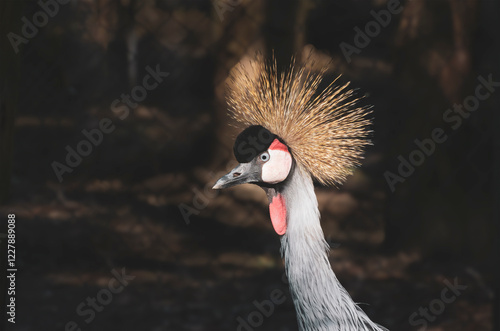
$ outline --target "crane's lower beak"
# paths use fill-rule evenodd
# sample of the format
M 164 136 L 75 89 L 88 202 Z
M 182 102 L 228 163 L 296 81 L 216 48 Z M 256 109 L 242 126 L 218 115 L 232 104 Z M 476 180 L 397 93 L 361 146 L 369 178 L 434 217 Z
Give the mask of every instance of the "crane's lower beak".
M 259 182 L 260 178 L 260 171 L 259 167 L 252 162 L 248 163 L 241 163 L 232 170 L 227 174 L 222 177 L 217 181 L 213 187 L 213 189 L 221 189 L 231 187 L 239 184 Z

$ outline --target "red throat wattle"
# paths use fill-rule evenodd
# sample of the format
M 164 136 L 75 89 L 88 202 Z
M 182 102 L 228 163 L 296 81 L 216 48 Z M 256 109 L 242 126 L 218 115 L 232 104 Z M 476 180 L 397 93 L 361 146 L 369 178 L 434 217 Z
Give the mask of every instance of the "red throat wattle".
M 286 217 L 286 208 L 284 199 L 282 195 L 278 193 L 275 197 L 274 195 L 269 206 L 270 213 L 270 217 L 274 228 L 277 234 L 281 235 L 285 234 L 287 228 Z

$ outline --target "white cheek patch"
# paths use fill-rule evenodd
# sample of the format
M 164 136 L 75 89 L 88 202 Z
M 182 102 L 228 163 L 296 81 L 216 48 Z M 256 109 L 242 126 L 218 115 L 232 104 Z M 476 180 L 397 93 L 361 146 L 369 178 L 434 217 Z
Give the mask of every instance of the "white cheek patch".
M 269 161 L 263 165 L 262 170 L 262 180 L 267 183 L 274 184 L 281 182 L 286 179 L 289 173 L 292 163 L 292 159 L 290 154 L 288 151 L 280 150 L 274 150 L 270 149 L 268 150 L 270 157 Z

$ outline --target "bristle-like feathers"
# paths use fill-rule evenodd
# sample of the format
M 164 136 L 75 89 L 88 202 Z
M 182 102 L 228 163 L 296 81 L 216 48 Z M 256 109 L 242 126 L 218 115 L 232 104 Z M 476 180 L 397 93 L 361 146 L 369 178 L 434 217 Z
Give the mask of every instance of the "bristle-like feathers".
M 335 81 L 322 91 L 318 90 L 326 69 L 318 73 L 311 72 L 303 67 L 297 67 L 293 63 L 285 73 L 278 73 L 276 61 L 266 62 L 261 55 L 247 64 L 238 64 L 231 72 L 228 87 L 227 100 L 231 110 L 231 116 L 240 126 L 261 125 L 284 140 L 295 159 L 301 165 L 317 180 L 322 184 L 335 186 L 342 183 L 362 159 L 364 147 L 370 143 L 368 138 L 370 134 L 369 126 L 371 122 L 367 116 L 370 112 L 369 107 L 358 107 L 358 101 L 348 83 L 342 86 L 333 86 Z

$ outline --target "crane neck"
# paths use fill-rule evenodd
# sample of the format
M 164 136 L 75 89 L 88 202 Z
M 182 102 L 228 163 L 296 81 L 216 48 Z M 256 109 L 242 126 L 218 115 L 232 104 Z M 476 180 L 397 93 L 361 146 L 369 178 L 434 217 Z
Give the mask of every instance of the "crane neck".
M 353 301 L 348 293 L 339 282 L 330 265 L 328 255 L 330 248 L 324 237 L 320 222 L 320 214 L 311 176 L 303 169 L 299 165 L 295 164 L 289 177 L 284 185 L 279 189 L 284 198 L 287 214 L 287 231 L 281 238 L 281 253 L 284 258 L 286 272 L 289 282 L 291 294 L 293 299 L 297 314 L 299 329 L 303 331 L 358 331 L 362 330 L 381 331 L 385 329 L 372 322 L 368 317 Z

